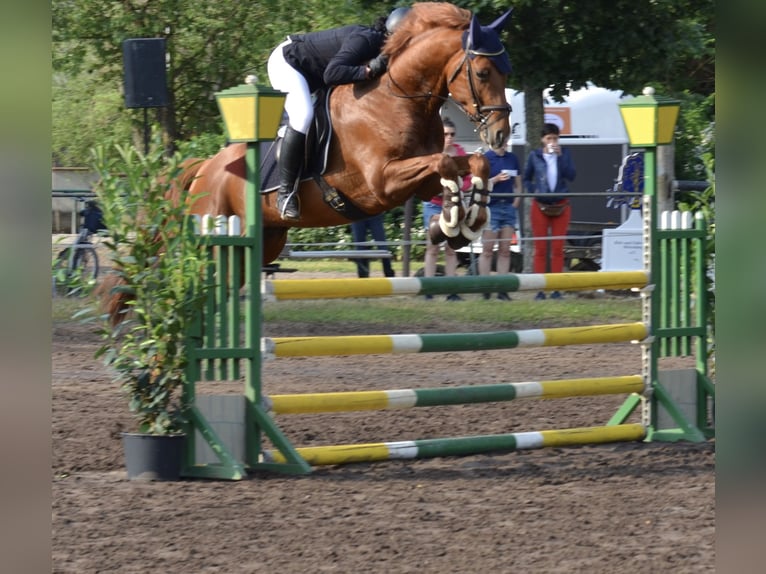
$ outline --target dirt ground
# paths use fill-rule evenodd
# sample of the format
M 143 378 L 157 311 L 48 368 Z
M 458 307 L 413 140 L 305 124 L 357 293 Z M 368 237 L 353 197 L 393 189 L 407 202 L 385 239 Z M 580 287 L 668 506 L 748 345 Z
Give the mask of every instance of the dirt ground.
M 53 328 L 52 496 L 53 572 L 280 573 L 336 572 L 427 573 L 702 573 L 715 571 L 715 443 L 695 444 L 630 443 L 559 448 L 475 456 L 323 467 L 306 477 L 258 474 L 240 482 L 185 480 L 173 483 L 130 481 L 126 478 L 120 432 L 134 429 L 123 398 L 106 369 L 92 357 L 99 339 L 76 322 L 57 322 Z M 473 352 L 278 359 L 263 367 L 266 393 L 432 387 L 640 373 L 640 350 L 629 343 L 555 348 Z M 609 396 L 370 412 L 280 417 L 277 421 L 296 445 L 360 443 L 604 425 L 625 397 Z M 264 334 L 276 336 L 306 335 L 317 326 L 266 324 Z M 437 324 L 391 326 L 390 333 L 441 332 Z M 199 392 L 241 392 L 241 384 L 200 385 Z M 338 335 L 364 331 L 348 325 L 344 332 Z

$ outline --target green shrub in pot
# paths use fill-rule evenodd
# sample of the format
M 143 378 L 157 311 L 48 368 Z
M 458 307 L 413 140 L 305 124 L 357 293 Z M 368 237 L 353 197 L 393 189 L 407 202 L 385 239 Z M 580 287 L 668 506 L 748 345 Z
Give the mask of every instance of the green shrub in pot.
M 100 330 L 104 343 L 97 353 L 115 372 L 115 377 L 128 397 L 130 411 L 136 415 L 139 433 L 162 435 L 183 432 L 185 421 L 182 391 L 188 359 L 186 351 L 189 329 L 200 315 L 206 294 L 203 271 L 208 262 L 203 236 L 196 233 L 194 221 L 189 215 L 185 191 L 177 198 L 167 198 L 167 181 L 180 172 L 179 158 L 165 159 L 158 150 L 145 155 L 131 147 L 116 146 L 118 154 L 105 154 L 103 148 L 94 150 L 94 167 L 100 177 L 96 192 L 103 211 L 108 237 L 104 243 L 110 254 L 112 271 L 101 287 L 103 297 L 121 296 L 127 300 L 126 312 L 117 322 L 109 321 L 105 315 Z

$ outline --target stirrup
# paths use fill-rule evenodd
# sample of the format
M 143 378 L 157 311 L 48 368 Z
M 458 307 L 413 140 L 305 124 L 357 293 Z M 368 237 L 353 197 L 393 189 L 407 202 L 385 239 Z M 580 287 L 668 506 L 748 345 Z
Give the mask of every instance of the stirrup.
M 300 210 L 299 199 L 296 192 L 294 190 L 288 194 L 279 193 L 277 199 L 277 206 L 281 220 L 296 221 L 300 219 Z

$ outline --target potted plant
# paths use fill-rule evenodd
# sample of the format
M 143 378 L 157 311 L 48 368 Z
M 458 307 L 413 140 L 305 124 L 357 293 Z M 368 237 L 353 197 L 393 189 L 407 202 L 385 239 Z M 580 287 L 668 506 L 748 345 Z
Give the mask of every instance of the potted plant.
M 127 472 L 130 479 L 177 480 L 181 470 L 185 424 L 183 397 L 189 328 L 200 314 L 206 293 L 203 274 L 207 259 L 202 237 L 196 232 L 184 193 L 175 198 L 166 198 L 168 178 L 178 173 L 179 159 L 165 160 L 158 151 L 144 155 L 133 148 L 116 146 L 116 157 L 109 157 L 103 148 L 94 151 L 94 166 L 100 177 L 96 190 L 109 234 L 104 243 L 111 256 L 112 272 L 102 286 L 102 295 L 121 295 L 127 298 L 127 312 L 117 321 L 110 321 L 105 315 L 100 330 L 104 343 L 97 353 L 115 372 L 115 378 L 127 395 L 129 409 L 137 418 L 137 433 L 123 433 Z

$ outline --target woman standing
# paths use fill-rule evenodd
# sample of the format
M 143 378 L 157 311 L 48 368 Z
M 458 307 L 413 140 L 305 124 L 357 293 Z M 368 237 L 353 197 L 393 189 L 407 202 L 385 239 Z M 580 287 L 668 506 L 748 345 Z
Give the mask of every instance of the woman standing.
M 559 273 L 563 271 L 564 259 L 564 237 L 567 232 L 571 216 L 571 208 L 569 199 L 558 194 L 569 193 L 568 182 L 575 180 L 576 170 L 569 151 L 561 147 L 559 140 L 559 128 L 554 123 L 544 123 L 541 136 L 541 148 L 532 150 L 527 159 L 523 180 L 526 193 L 534 194 L 530 214 L 530 218 L 534 249 L 533 264 L 533 273 L 546 273 L 547 263 L 550 253 L 550 273 Z M 545 293 L 541 291 L 536 294 L 536 299 L 545 299 Z M 560 298 L 561 294 L 556 290 L 551 294 L 551 298 Z M 549 240 L 549 235 L 555 238 Z
M 496 273 L 500 275 L 509 273 L 511 266 L 511 241 L 515 234 L 518 226 L 518 208 L 522 189 L 519 162 L 517 156 L 507 149 L 507 143 L 498 148 L 492 148 L 484 154 L 490 164 L 490 180 L 493 186 L 489 201 L 490 221 L 482 234 L 482 252 L 479 258 L 478 267 L 480 275 L 490 275 L 495 246 L 497 245 Z M 511 300 L 506 292 L 498 292 L 497 299 L 507 301 Z M 501 197 L 495 194 L 514 194 L 518 197 Z M 483 293 L 484 300 L 490 298 L 490 293 Z

